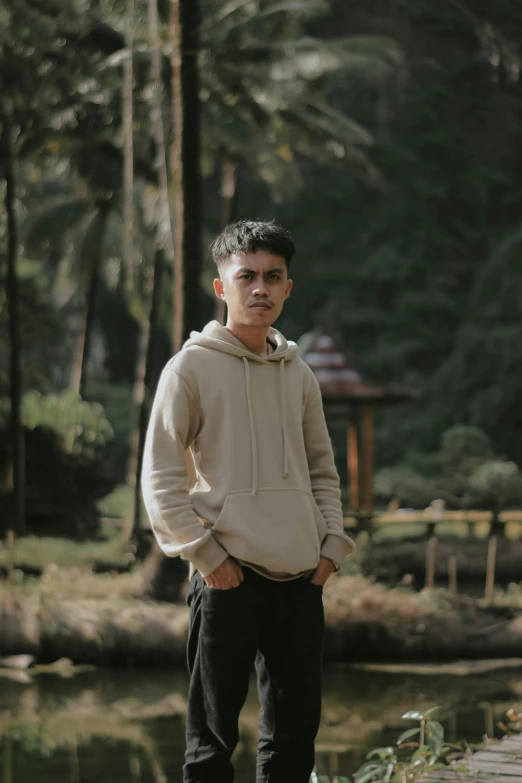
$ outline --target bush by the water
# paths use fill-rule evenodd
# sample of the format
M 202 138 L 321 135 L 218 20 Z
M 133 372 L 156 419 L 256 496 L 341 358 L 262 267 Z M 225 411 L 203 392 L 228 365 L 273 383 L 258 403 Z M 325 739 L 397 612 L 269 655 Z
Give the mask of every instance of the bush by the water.
M 26 532 L 36 535 L 63 536 L 80 539 L 96 536 L 99 531 L 100 517 L 96 502 L 111 492 L 115 483 L 106 476 L 101 458 L 97 453 L 67 453 L 59 436 L 47 427 L 39 426 L 32 430 L 25 430 L 26 480 Z M 4 534 L 11 516 L 10 509 L 12 497 L 5 486 L 0 495 L 0 534 Z M 0 445 L 0 471 L 6 475 L 9 456 L 5 445 Z M 6 444 L 5 432 L 0 432 L 0 444 Z
M 491 441 L 487 434 L 475 426 L 457 425 L 442 433 L 439 451 L 429 453 L 407 451 L 401 462 L 393 467 L 384 468 L 377 473 L 375 479 L 375 493 L 385 503 L 394 498 L 402 507 L 423 508 L 439 497 L 451 508 L 477 508 L 488 509 L 497 513 L 508 505 L 522 503 L 522 473 L 514 462 L 504 460 L 496 454 Z

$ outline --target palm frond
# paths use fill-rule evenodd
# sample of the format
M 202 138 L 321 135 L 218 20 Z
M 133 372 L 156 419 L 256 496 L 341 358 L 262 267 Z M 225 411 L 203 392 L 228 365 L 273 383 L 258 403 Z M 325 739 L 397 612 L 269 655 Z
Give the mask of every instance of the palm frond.
M 48 255 L 49 249 L 53 251 L 52 255 L 59 258 L 67 241 L 67 236 L 71 229 L 79 223 L 91 206 L 86 200 L 74 198 L 65 200 L 61 199 L 52 203 L 34 215 L 29 215 L 23 228 L 25 236 L 25 251 L 30 256 L 41 256 L 44 252 Z
M 257 24 L 261 20 L 279 13 L 289 12 L 294 15 L 309 16 L 317 15 L 328 10 L 328 4 L 323 0 L 287 0 L 283 2 L 277 2 L 266 8 L 262 8 L 258 0 L 237 0 L 233 2 L 228 2 L 225 6 L 214 11 L 215 3 L 211 6 L 203 16 L 202 27 L 203 40 L 209 33 L 213 38 L 217 36 L 222 37 L 236 32 L 242 28 L 247 28 Z
M 343 140 L 349 144 L 369 146 L 373 144 L 373 135 L 361 125 L 350 117 L 322 101 L 315 101 L 308 104 L 315 112 L 315 119 L 318 125 L 324 129 L 332 138 Z

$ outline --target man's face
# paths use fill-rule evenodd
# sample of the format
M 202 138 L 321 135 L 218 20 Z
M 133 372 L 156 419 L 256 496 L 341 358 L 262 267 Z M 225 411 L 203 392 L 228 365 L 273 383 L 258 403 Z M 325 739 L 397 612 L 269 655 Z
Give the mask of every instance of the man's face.
M 272 254 L 268 251 L 259 250 L 254 253 L 244 253 L 232 256 L 229 262 L 222 270 L 221 277 L 214 280 L 214 288 L 217 296 L 224 299 L 228 308 L 228 317 L 232 322 L 246 326 L 268 327 L 276 321 L 292 288 L 292 281 L 288 279 L 287 267 L 284 258 Z

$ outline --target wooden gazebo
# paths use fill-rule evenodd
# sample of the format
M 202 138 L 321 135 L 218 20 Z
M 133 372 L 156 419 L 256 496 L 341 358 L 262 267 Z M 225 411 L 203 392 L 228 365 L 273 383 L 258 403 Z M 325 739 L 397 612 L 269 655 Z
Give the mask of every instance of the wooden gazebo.
M 317 379 L 321 390 L 326 419 L 333 422 L 344 423 L 347 427 L 348 481 L 351 507 L 354 512 L 371 515 L 373 511 L 374 442 L 374 414 L 377 406 L 399 403 L 411 399 L 412 395 L 407 392 L 381 386 L 363 380 L 359 373 L 352 367 L 330 336 L 316 332 L 304 334 L 299 343 L 299 351 L 302 358 L 309 365 Z

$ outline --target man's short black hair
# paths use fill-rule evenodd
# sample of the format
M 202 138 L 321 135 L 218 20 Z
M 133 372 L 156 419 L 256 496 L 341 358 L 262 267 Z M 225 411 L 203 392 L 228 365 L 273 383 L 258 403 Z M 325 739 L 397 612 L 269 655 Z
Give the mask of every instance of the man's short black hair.
M 286 230 L 272 222 L 267 222 L 251 220 L 243 220 L 229 225 L 216 237 L 211 246 L 214 260 L 219 270 L 225 267 L 231 256 L 243 253 L 254 253 L 260 250 L 265 250 L 276 256 L 284 258 L 288 272 L 291 260 L 295 252 L 295 247 L 289 234 Z

